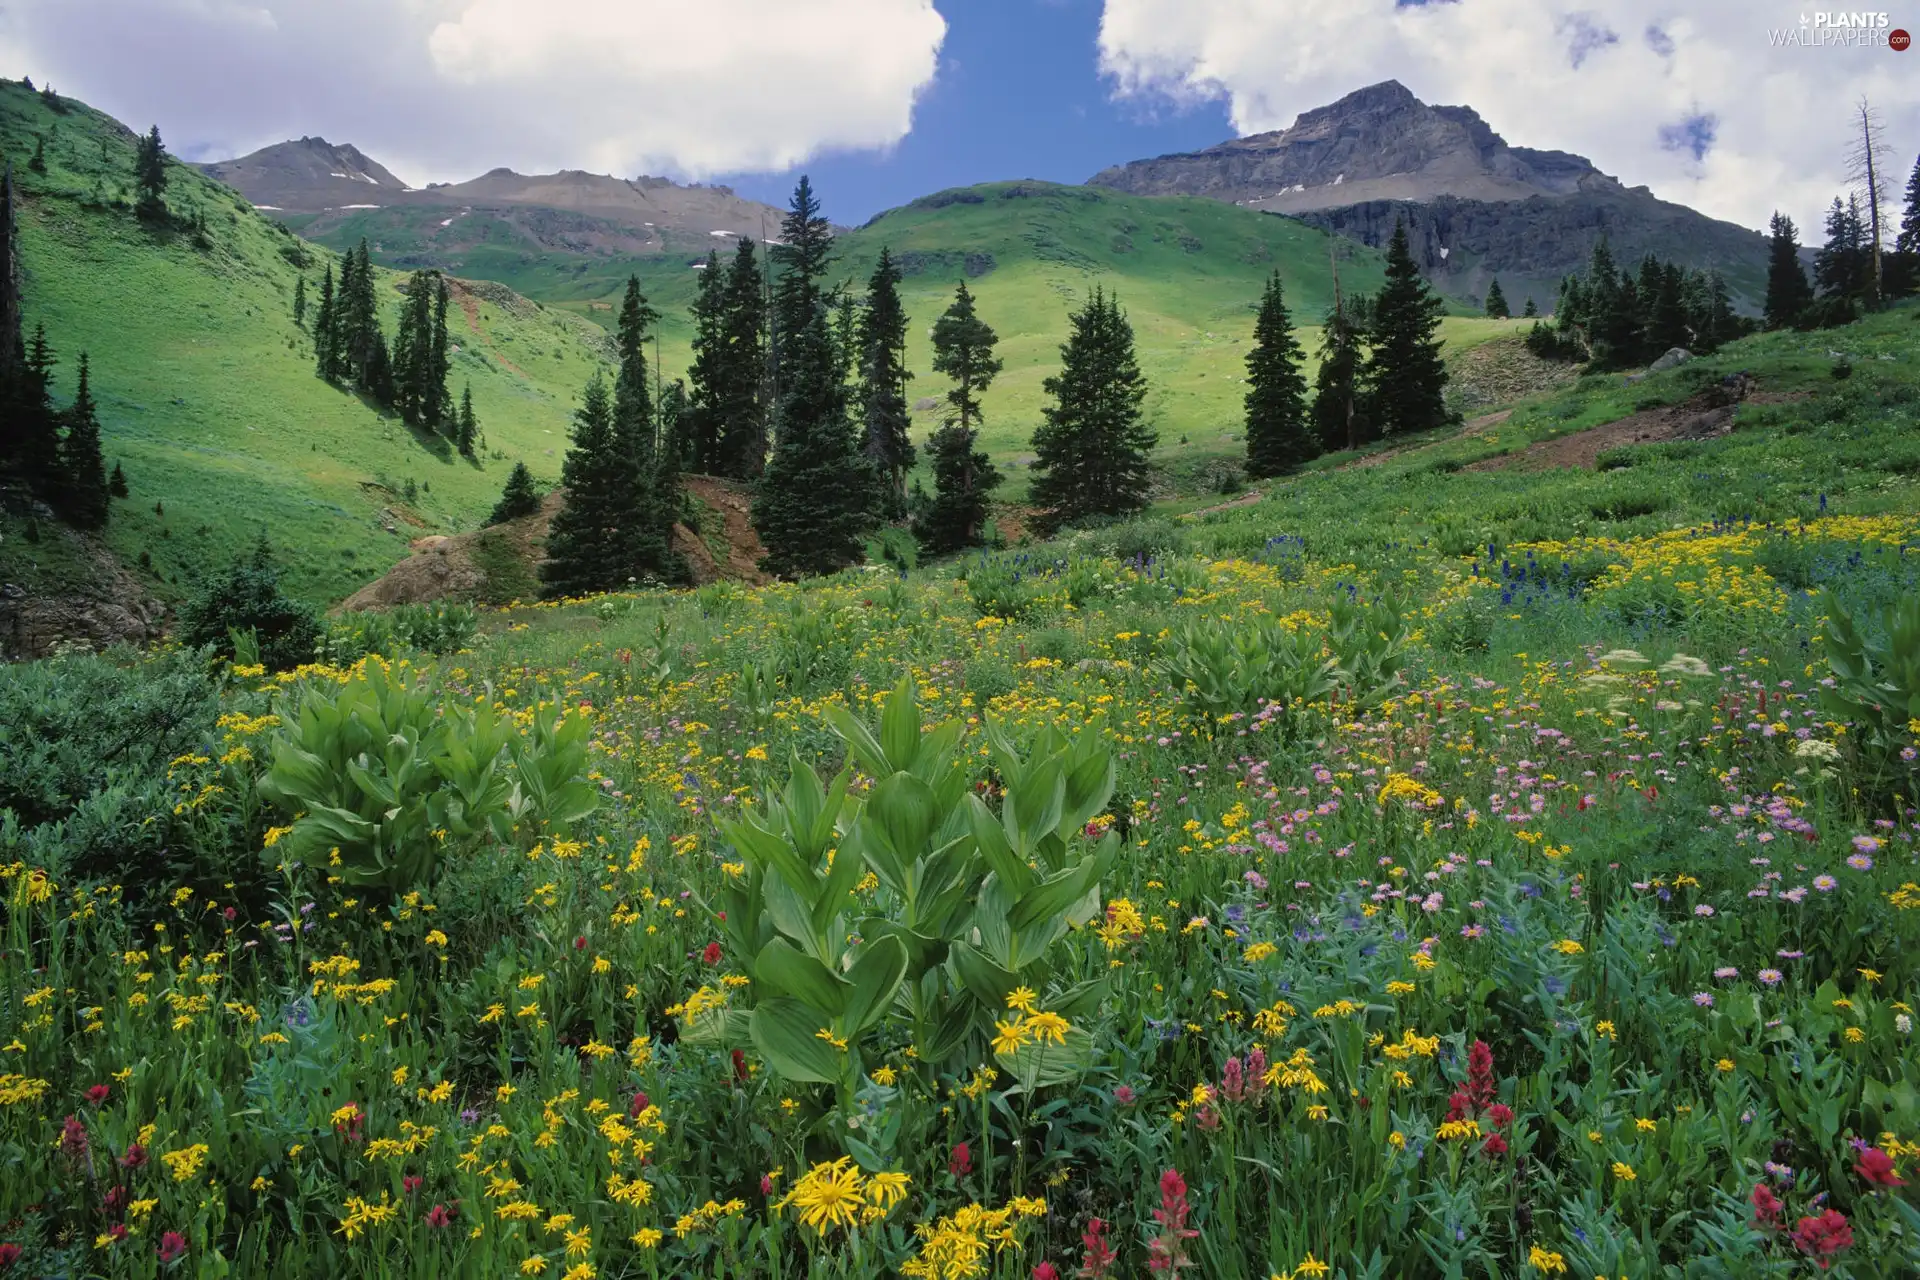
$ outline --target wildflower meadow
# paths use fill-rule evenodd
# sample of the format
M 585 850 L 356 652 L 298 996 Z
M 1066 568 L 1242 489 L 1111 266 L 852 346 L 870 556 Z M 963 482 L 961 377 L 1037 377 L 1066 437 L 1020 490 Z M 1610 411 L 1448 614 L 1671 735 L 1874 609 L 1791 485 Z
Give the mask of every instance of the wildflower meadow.
M 8 674 L 6 723 L 19 726 L 0 835 L 0 1275 L 1037 1277 L 1896 1276 L 1920 1267 L 1920 1060 L 1913 1038 L 1920 912 L 1912 803 L 1920 712 L 1920 519 L 1889 504 L 1807 494 L 1797 514 L 1744 518 L 1685 506 L 1635 524 L 1464 544 L 1382 530 L 1367 555 L 1343 555 L 1339 516 L 1292 528 L 1273 504 L 1170 532 L 1133 526 L 913 572 L 855 571 L 805 585 L 644 593 L 442 616 L 431 629 L 335 623 L 325 662 L 278 673 L 182 651 L 66 657 Z

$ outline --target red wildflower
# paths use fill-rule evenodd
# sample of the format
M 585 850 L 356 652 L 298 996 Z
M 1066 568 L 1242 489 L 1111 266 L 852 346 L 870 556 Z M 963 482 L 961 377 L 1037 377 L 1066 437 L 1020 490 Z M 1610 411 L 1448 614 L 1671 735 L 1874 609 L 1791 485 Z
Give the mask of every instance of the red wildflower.
M 1445 1118 L 1449 1122 L 1459 1121 L 1472 1118 L 1472 1106 L 1467 1094 L 1462 1091 L 1456 1091 L 1451 1094 L 1449 1101 L 1449 1108 Z
M 1123 1106 L 1131 1105 L 1137 1098 L 1135 1092 L 1130 1086 L 1122 1085 L 1115 1088 L 1113 1092 L 1113 1097 L 1116 1103 Z
M 111 1094 L 110 1086 L 105 1084 L 95 1084 L 87 1089 L 87 1097 L 89 1102 L 95 1105 L 99 1105 L 105 1102 Z
M 1090 1218 L 1081 1238 L 1084 1252 L 1081 1266 L 1075 1273 L 1077 1280 L 1102 1280 L 1118 1258 L 1104 1237 L 1109 1225 L 1098 1218 Z
M 157 1251 L 159 1259 L 163 1264 L 170 1263 L 184 1254 L 187 1250 L 187 1242 L 183 1235 L 174 1231 L 167 1231 L 162 1235 Z
M 1153 1211 L 1153 1218 L 1160 1224 L 1161 1232 L 1148 1245 L 1148 1263 L 1150 1271 L 1175 1273 L 1194 1264 L 1186 1252 L 1185 1241 L 1197 1237 L 1199 1232 L 1185 1225 L 1191 1208 L 1187 1198 L 1187 1185 L 1183 1177 L 1172 1167 L 1162 1173 L 1159 1184 L 1162 1205 Z
M 110 1211 L 117 1211 L 125 1205 L 128 1199 L 127 1187 L 121 1186 L 114 1186 L 107 1191 L 103 1202 L 105 1207 Z
M 1503 1128 L 1512 1121 L 1514 1114 L 1511 1108 L 1501 1103 L 1496 1103 L 1487 1109 L 1487 1118 L 1495 1128 Z
M 424 1214 L 424 1219 L 427 1225 L 437 1228 L 445 1227 L 451 1224 L 453 1220 L 453 1215 L 444 1203 L 436 1203 Z
M 1221 1087 L 1221 1091 L 1226 1100 L 1238 1102 L 1244 1099 L 1247 1088 L 1242 1061 L 1238 1056 L 1228 1058 L 1224 1066 Z
M 404 1194 L 411 1196 L 423 1185 L 424 1178 L 416 1175 L 405 1175 L 403 1179 L 403 1188 Z
M 1757 1224 L 1770 1227 L 1775 1226 L 1784 1206 L 1764 1182 L 1757 1182 L 1753 1187 L 1750 1199 L 1755 1211 L 1754 1219 Z
M 1490 1158 L 1506 1154 L 1509 1148 L 1506 1139 L 1497 1133 L 1488 1137 L 1482 1148 L 1483 1153 Z
M 110 1240 L 116 1243 L 126 1238 L 129 1233 L 129 1229 L 125 1223 L 115 1223 L 107 1230 L 106 1234 Z
M 637 1091 L 631 1100 L 629 1110 L 630 1117 L 638 1117 L 649 1107 L 649 1096 L 643 1091 Z
M 708 965 L 718 965 L 722 958 L 722 949 L 719 941 L 708 942 L 703 951 L 703 961 Z
M 1486 1110 L 1495 1100 L 1497 1093 L 1492 1052 L 1489 1046 L 1483 1041 L 1476 1039 L 1470 1047 L 1467 1094 L 1475 1115 Z
M 1060 1280 L 1060 1274 L 1058 1270 L 1052 1263 L 1044 1261 L 1034 1267 L 1031 1272 L 1032 1280 Z
M 230 923 L 237 919 L 237 911 L 233 906 L 229 906 L 223 909 L 223 916 L 226 921 Z
M 132 1170 L 142 1167 L 147 1161 L 147 1153 L 145 1147 L 137 1142 L 130 1145 L 120 1160 L 122 1167 Z
M 0 1269 L 11 1268 L 22 1255 L 24 1251 L 20 1245 L 9 1242 L 0 1244 Z
M 88 1155 L 90 1143 L 85 1127 L 74 1115 L 68 1115 L 63 1122 L 62 1135 L 59 1143 L 62 1154 L 76 1161 L 83 1159 Z
M 1878 1147 L 1866 1147 L 1860 1153 L 1853 1170 L 1865 1181 L 1879 1186 L 1900 1186 L 1906 1184 L 1906 1180 L 1897 1176 L 1892 1157 Z
M 774 1191 L 774 1186 L 771 1176 L 767 1174 L 763 1174 L 760 1180 L 760 1189 L 763 1197 L 770 1197 Z
M 749 1077 L 748 1067 L 742 1050 L 734 1049 L 731 1053 L 731 1061 L 735 1079 L 744 1083 Z
M 1820 1269 L 1825 1270 L 1831 1266 L 1828 1256 L 1850 1247 L 1853 1241 L 1850 1225 L 1845 1216 L 1832 1208 L 1815 1217 L 1802 1217 L 1798 1222 L 1791 1238 L 1797 1248 L 1814 1258 Z
M 971 1171 L 971 1156 L 969 1143 L 961 1142 L 954 1145 L 951 1150 L 949 1164 L 950 1173 L 956 1177 L 963 1176 Z
M 585 950 L 588 944 L 588 940 L 582 935 L 575 938 L 573 946 L 576 951 L 580 951 Z

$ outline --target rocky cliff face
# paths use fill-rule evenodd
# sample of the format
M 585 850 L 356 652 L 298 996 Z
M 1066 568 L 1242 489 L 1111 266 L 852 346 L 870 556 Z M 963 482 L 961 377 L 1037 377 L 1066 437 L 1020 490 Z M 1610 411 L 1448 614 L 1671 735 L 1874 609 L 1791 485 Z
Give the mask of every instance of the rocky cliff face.
M 1441 290 L 1477 299 L 1496 276 L 1517 313 L 1529 295 L 1543 311 L 1553 307 L 1559 278 L 1584 266 L 1599 235 L 1606 234 L 1617 260 L 1632 264 L 1647 253 L 1724 273 L 1739 303 L 1753 309 L 1764 293 L 1765 239 L 1758 233 L 1655 198 L 1645 187 L 1628 188 L 1573 153 L 1511 147 L 1469 107 L 1429 106 L 1395 81 L 1363 88 L 1327 106 L 1304 113 L 1286 130 L 1238 139 L 1205 150 L 1118 165 L 1093 176 L 1092 183 L 1144 195 L 1201 195 L 1269 212 L 1283 213 L 1375 247 L 1385 246 L 1397 217 L 1406 219 L 1424 270 Z

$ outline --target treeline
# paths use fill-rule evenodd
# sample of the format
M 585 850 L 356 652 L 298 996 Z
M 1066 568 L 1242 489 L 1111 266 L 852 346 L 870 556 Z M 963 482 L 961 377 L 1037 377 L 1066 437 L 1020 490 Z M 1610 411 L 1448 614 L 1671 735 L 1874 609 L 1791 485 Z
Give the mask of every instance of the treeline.
M 127 497 L 126 477 L 117 463 L 109 475 L 104 463 L 96 402 L 91 392 L 89 358 L 83 351 L 78 360 L 73 400 L 62 408 L 54 400 L 56 358 L 42 325 L 36 324 L 30 339 L 26 332 L 21 286 L 21 266 L 13 174 L 10 164 L 0 175 L 0 477 L 46 503 L 60 518 L 77 527 L 94 530 L 107 524 L 112 497 Z
M 1551 323 L 1536 321 L 1526 338 L 1527 349 L 1542 357 L 1583 363 L 1593 372 L 1643 367 L 1675 347 L 1703 355 L 1752 330 L 1752 323 L 1734 314 L 1727 284 L 1718 271 L 1690 269 L 1647 255 L 1634 272 L 1617 267 L 1604 235 L 1596 242 L 1586 272 L 1563 278 Z
M 1764 314 L 1766 327 L 1807 329 L 1847 324 L 1864 311 L 1877 310 L 1888 303 L 1920 292 L 1920 159 L 1916 161 L 1905 192 L 1903 215 L 1894 230 L 1890 252 L 1879 219 L 1864 211 L 1858 196 L 1835 197 L 1825 219 L 1826 242 L 1816 253 L 1811 282 L 1802 264 L 1798 231 L 1791 219 L 1776 211 L 1771 220 L 1769 266 Z
M 417 270 L 409 277 L 393 344 L 389 347 L 380 319 L 374 271 L 365 239 L 343 255 L 338 280 L 330 263 L 324 271 L 312 331 L 317 374 L 334 385 L 358 392 L 384 411 L 396 413 L 410 427 L 444 436 L 465 458 L 474 459 L 479 432 L 468 387 L 456 405 L 449 392 L 450 361 L 447 316 L 452 291 L 446 278 L 438 270 Z M 305 324 L 307 308 L 305 277 L 295 286 L 294 311 L 296 324 Z

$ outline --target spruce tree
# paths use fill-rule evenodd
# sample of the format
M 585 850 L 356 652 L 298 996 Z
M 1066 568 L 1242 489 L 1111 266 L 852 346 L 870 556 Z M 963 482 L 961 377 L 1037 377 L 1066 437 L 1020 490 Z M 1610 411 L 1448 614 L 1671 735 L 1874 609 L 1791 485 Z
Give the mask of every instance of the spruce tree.
M 1764 323 L 1769 330 L 1794 327 L 1813 299 L 1812 290 L 1801 262 L 1796 227 L 1789 217 L 1776 211 L 1770 221 L 1768 272 L 1764 308 Z
M 753 523 L 767 551 L 761 565 L 782 578 L 833 572 L 857 562 L 863 554 L 862 537 L 871 520 L 864 483 L 865 468 L 847 411 L 847 399 L 822 280 L 830 260 L 831 230 L 805 175 L 797 185 L 774 257 L 783 270 L 774 297 L 775 446 L 753 502 Z
M 1132 329 L 1117 302 L 1097 286 L 1090 301 L 1070 318 L 1069 340 L 1062 346 L 1062 372 L 1045 380 L 1043 389 L 1053 401 L 1042 410 L 1044 421 L 1032 438 L 1036 456 L 1029 500 L 1044 511 L 1039 524 L 1050 531 L 1087 518 L 1122 516 L 1144 509 L 1151 496 L 1151 451 L 1158 437 L 1145 423 L 1141 407 L 1147 388 L 1135 358 Z
M 949 419 L 929 439 L 927 449 L 935 481 L 935 492 L 915 513 L 913 530 L 922 548 L 930 555 L 946 554 L 980 544 L 987 519 L 989 494 L 1004 480 L 987 453 L 976 448 L 978 432 L 961 426 L 956 419 Z
M 469 384 L 464 387 L 457 423 L 455 442 L 459 452 L 470 460 L 475 458 L 479 429 L 472 402 L 471 389 Z
M 1404 222 L 1398 221 L 1387 251 L 1386 282 L 1375 299 L 1370 329 L 1371 350 L 1365 373 L 1369 415 L 1385 436 L 1392 436 L 1433 429 L 1448 424 L 1449 414 L 1442 395 L 1449 375 L 1441 358 L 1438 328 L 1443 305 L 1421 276 L 1410 252 Z
M 1905 193 L 1903 213 L 1895 235 L 1894 248 L 1888 270 L 1888 291 L 1891 296 L 1906 296 L 1920 290 L 1920 159 L 1917 159 Z
M 326 268 L 312 332 L 315 350 L 317 375 L 328 381 L 335 382 L 340 380 L 339 357 L 339 318 L 331 263 Z
M 1356 449 L 1374 438 L 1363 401 L 1361 383 L 1363 332 L 1345 302 L 1338 300 L 1323 324 L 1318 366 L 1315 375 L 1310 421 L 1324 451 L 1333 452 Z
M 30 433 L 25 381 L 26 363 L 12 169 L 10 164 L 0 171 L 0 474 L 21 466 Z
M 952 379 L 953 384 L 944 397 L 957 415 L 957 424 L 962 430 L 973 431 L 981 418 L 980 398 L 1003 367 L 1003 361 L 994 355 L 998 334 L 976 315 L 974 300 L 963 279 L 957 287 L 954 299 L 932 330 L 933 370 Z
M 541 570 L 543 593 L 550 597 L 577 596 L 617 589 L 626 586 L 626 567 L 617 560 L 617 525 L 625 514 L 616 508 L 616 494 L 611 483 L 613 443 L 613 406 L 607 383 L 597 371 L 587 385 L 582 405 L 576 412 L 570 447 L 563 462 L 561 485 L 565 494 L 564 505 L 552 520 L 546 548 L 548 558 Z
M 1322 452 L 1308 422 L 1305 380 L 1302 371 L 1303 352 L 1292 330 L 1291 319 L 1285 305 L 1281 275 L 1276 269 L 1268 279 L 1256 320 L 1253 347 L 1246 359 L 1248 389 L 1245 399 L 1247 470 L 1255 479 L 1286 475 Z
M 1510 308 L 1497 278 L 1493 278 L 1484 302 L 1485 313 L 1488 317 L 1504 319 L 1511 316 Z
M 1528 295 L 1522 314 L 1524 318 L 1534 318 L 1539 315 L 1537 305 L 1532 296 Z
M 678 494 L 657 492 L 656 422 L 645 349 L 649 328 L 658 317 L 642 295 L 637 277 L 630 277 L 616 325 L 616 344 L 620 359 L 614 387 L 612 446 L 607 480 L 614 509 L 621 513 L 612 554 L 627 567 L 628 575 L 636 578 L 656 576 L 666 573 L 674 519 L 678 510 Z
M 350 379 L 355 387 L 384 407 L 393 406 L 394 388 L 390 355 L 379 323 L 374 273 L 365 239 L 345 256 L 335 302 L 341 380 Z
M 108 488 L 110 496 L 114 498 L 124 499 L 130 496 L 130 490 L 124 472 L 120 463 L 116 461 L 108 481 Z
M 166 217 L 167 211 L 164 197 L 168 180 L 166 168 L 167 155 L 156 124 L 137 146 L 135 166 L 135 183 L 139 193 L 136 209 L 137 216 L 147 221 L 160 221 Z
M 454 412 L 447 383 L 450 373 L 450 352 L 447 323 L 447 317 L 450 300 L 450 287 L 444 274 L 436 273 L 432 327 L 428 350 L 429 371 L 425 383 L 426 399 L 421 411 L 426 422 L 438 430 L 443 429 L 458 438 L 459 421 Z
M 1689 346 L 1696 355 L 1710 353 L 1749 330 L 1733 311 L 1730 290 L 1718 270 L 1684 273 L 1685 281 L 1683 292 L 1685 324 L 1690 334 Z M 1667 270 L 1677 278 L 1683 274 L 1676 264 L 1668 264 Z
M 37 135 L 34 154 L 30 160 L 28 166 L 30 170 L 36 173 L 43 174 L 47 172 L 45 153 L 45 135 Z
M 772 393 L 768 302 L 752 240 L 741 240 L 727 275 L 723 305 L 721 372 L 712 411 L 719 416 L 715 434 L 719 464 L 710 468 L 714 473 L 742 480 L 756 480 L 765 470 L 768 448 L 768 422 Z
M 727 280 L 716 251 L 708 257 L 691 311 L 693 324 L 692 359 L 688 372 L 690 391 L 686 464 L 698 473 L 725 474 L 729 470 L 722 461 L 721 442 L 725 428 L 729 370 Z
M 501 497 L 486 522 L 489 527 L 535 514 L 540 508 L 541 497 L 530 471 L 523 461 L 516 461 L 504 486 Z
M 58 365 L 41 324 L 37 326 L 14 373 L 8 422 L 0 422 L 0 431 L 12 431 L 13 439 L 6 454 L 0 454 L 0 464 L 9 463 L 34 491 L 49 501 L 56 503 L 62 488 L 60 417 L 52 403 L 52 371 Z
M 304 275 L 296 277 L 296 286 L 293 304 L 293 312 L 296 326 L 304 328 L 307 305 L 307 296 Z
M 1849 303 L 1867 301 L 1872 295 L 1872 265 L 1866 230 L 1855 198 L 1851 197 L 1844 203 L 1836 196 L 1826 220 L 1827 242 L 1816 255 L 1814 278 L 1823 296 Z
M 1709 316 L 1697 330 L 1689 322 L 1686 273 L 1675 263 L 1656 263 L 1652 275 L 1653 292 L 1647 305 L 1646 340 L 1641 353 L 1644 360 L 1656 359 L 1675 348 L 1689 349 L 1696 355 L 1712 348 L 1708 344 L 1718 345 L 1713 332 L 1714 318 Z
M 869 279 L 865 303 L 857 328 L 858 374 L 857 400 L 862 428 L 862 447 L 871 468 L 880 481 L 880 515 L 897 520 L 906 510 L 906 476 L 916 462 L 906 386 L 913 376 L 906 366 L 907 317 L 897 290 L 902 276 L 884 245 L 873 275 Z
M 392 359 L 395 389 L 394 406 L 407 426 L 432 428 L 437 421 L 429 416 L 435 398 L 431 385 L 434 374 L 433 355 L 433 310 L 437 272 L 423 269 L 414 272 L 409 279 L 393 344 Z
M 96 529 L 106 524 L 110 506 L 109 482 L 102 453 L 97 408 L 91 393 L 88 355 L 84 351 L 79 359 L 76 397 L 62 416 L 65 431 L 60 443 L 58 508 L 65 519 L 80 528 Z

